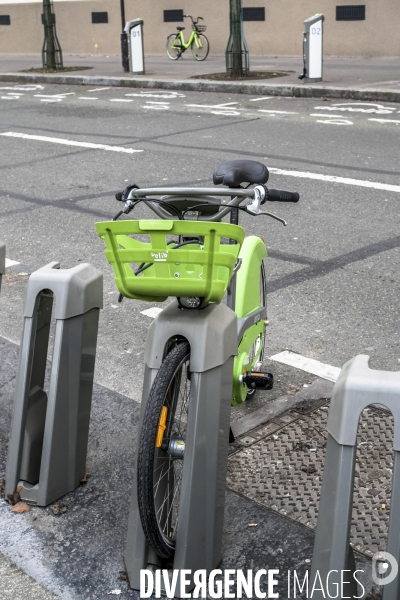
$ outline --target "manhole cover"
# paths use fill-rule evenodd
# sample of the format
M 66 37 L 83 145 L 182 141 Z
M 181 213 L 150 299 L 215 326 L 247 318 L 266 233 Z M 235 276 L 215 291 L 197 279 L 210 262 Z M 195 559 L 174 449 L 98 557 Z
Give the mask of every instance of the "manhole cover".
M 317 520 L 319 496 L 324 464 L 327 433 L 326 429 L 328 409 L 325 405 L 276 431 L 231 456 L 228 465 L 227 485 L 232 489 L 308 527 L 315 529 Z M 379 550 L 385 550 L 389 516 L 393 459 L 393 420 L 390 414 L 375 408 L 368 408 L 362 413 L 358 431 L 358 445 L 355 475 L 355 489 L 353 501 L 353 517 L 351 534 L 353 548 L 370 557 Z

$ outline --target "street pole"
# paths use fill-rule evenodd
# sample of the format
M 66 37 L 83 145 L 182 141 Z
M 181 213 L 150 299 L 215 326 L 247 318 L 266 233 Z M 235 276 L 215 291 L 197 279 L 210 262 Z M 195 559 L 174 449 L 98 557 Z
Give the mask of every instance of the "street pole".
M 44 35 L 44 40 L 42 48 L 42 64 L 44 69 L 48 69 L 55 70 L 63 68 L 62 51 L 56 33 L 55 18 L 52 0 L 43 0 L 43 13 Z
M 124 0 L 120 0 L 120 8 L 122 29 L 121 38 L 121 47 L 122 65 L 125 72 L 129 72 L 129 58 L 128 41 L 128 37 L 124 30 L 126 22 L 125 13 L 125 4 Z
M 230 35 L 226 51 L 226 70 L 232 77 L 239 78 L 249 73 L 249 54 L 247 44 L 244 35 L 242 25 L 242 0 L 230 0 Z

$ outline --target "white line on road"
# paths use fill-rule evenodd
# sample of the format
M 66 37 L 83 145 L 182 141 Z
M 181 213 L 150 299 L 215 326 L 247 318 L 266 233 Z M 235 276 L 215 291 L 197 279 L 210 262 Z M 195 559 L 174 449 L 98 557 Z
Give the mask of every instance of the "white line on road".
M 87 91 L 90 92 L 88 93 L 93 92 L 102 91 L 107 90 L 112 88 L 109 87 L 106 87 L 102 88 L 95 88 Z
M 284 351 L 276 355 L 270 357 L 270 359 L 302 370 L 333 382 L 336 382 L 337 379 L 341 370 L 340 368 L 329 365 L 316 360 L 304 357 L 301 355 L 288 351 Z
M 395 192 L 400 193 L 400 185 L 385 184 L 377 182 L 340 177 L 309 172 L 291 171 L 270 167 L 269 171 L 279 175 L 282 175 L 316 180 L 327 181 L 334 183 L 339 183 L 375 189 Z
M 94 97 L 80 97 L 77 99 L 84 100 L 97 100 L 100 98 Z
M 133 102 L 133 100 L 129 99 L 125 99 L 126 98 L 122 99 L 110 99 L 110 101 L 119 102 Z
M 262 109 L 258 109 L 258 112 L 262 112 L 274 114 L 298 114 L 297 112 L 285 111 L 275 110 L 269 109 L 271 110 Z
M 97 144 L 86 142 L 81 142 L 59 138 L 55 138 L 43 136 L 38 136 L 25 134 L 21 133 L 11 132 L 0 133 L 3 136 L 34 140 L 39 141 L 54 143 L 71 146 L 76 146 L 85 148 L 98 149 L 109 151 L 119 152 L 131 154 L 141 152 L 144 150 L 116 146 L 112 146 L 101 144 Z
M 20 264 L 20 262 L 6 258 L 5 260 L 5 264 L 6 268 L 9 267 Z
M 388 119 L 382 119 L 374 118 L 370 118 L 369 121 L 373 121 L 381 123 L 392 123 L 399 124 L 400 122 L 400 120 Z
M 156 307 L 151 307 L 151 308 L 141 311 L 141 315 L 142 314 L 151 318 L 155 319 L 158 315 L 163 309 L 164 308 Z
M 270 95 L 269 97 L 265 97 L 257 98 L 250 99 L 250 101 L 255 102 L 261 101 L 264 100 L 273 98 Z

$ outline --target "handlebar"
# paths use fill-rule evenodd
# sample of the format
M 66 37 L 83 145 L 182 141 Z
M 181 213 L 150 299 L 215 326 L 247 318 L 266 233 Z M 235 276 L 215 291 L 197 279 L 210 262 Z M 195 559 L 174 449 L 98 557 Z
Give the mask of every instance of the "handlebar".
M 295 203 L 299 201 L 300 197 L 296 191 L 295 193 L 282 190 L 268 189 L 268 197 L 264 201 L 292 202 Z
M 125 201 L 125 209 L 119 213 L 119 217 L 124 211 L 127 215 L 139 201 L 143 201 L 148 207 L 162 219 L 169 220 L 176 218 L 183 218 L 178 209 L 173 217 L 163 206 L 171 207 L 168 201 L 172 202 L 174 198 L 180 197 L 195 198 L 199 203 L 187 210 L 195 210 L 206 205 L 218 203 L 219 197 L 230 197 L 230 201 L 226 203 L 222 202 L 223 207 L 214 214 L 207 215 L 202 214 L 201 221 L 221 221 L 233 208 L 243 210 L 252 215 L 265 214 L 273 216 L 268 213 L 260 213 L 260 205 L 267 201 L 294 202 L 299 201 L 299 194 L 278 190 L 270 190 L 264 185 L 257 185 L 253 188 L 164 188 L 139 188 L 135 185 L 130 185 L 122 192 L 116 193 L 116 200 Z M 253 199 L 252 203 L 243 207 L 239 206 L 245 198 Z M 159 198 L 152 198 L 148 196 L 159 196 Z
M 186 18 L 191 18 L 193 25 L 196 25 L 197 24 L 199 20 L 204 20 L 203 18 L 198 16 L 196 21 L 194 21 L 193 17 L 190 15 L 185 15 L 184 13 L 183 17 Z

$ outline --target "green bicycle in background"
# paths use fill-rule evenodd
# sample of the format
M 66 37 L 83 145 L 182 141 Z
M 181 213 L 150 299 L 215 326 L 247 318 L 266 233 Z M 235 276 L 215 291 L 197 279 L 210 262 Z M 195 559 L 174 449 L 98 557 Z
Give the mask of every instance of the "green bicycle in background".
M 185 41 L 183 33 L 184 27 L 177 27 L 178 33 L 169 35 L 167 39 L 166 51 L 168 56 L 171 60 L 178 60 L 186 50 L 190 47 L 194 58 L 199 61 L 203 61 L 207 58 L 209 51 L 209 41 L 203 33 L 206 29 L 206 25 L 198 25 L 198 21 L 204 19 L 198 16 L 196 22 L 191 15 L 182 15 L 186 18 L 191 18 L 192 22 L 192 32 L 187 44 Z

